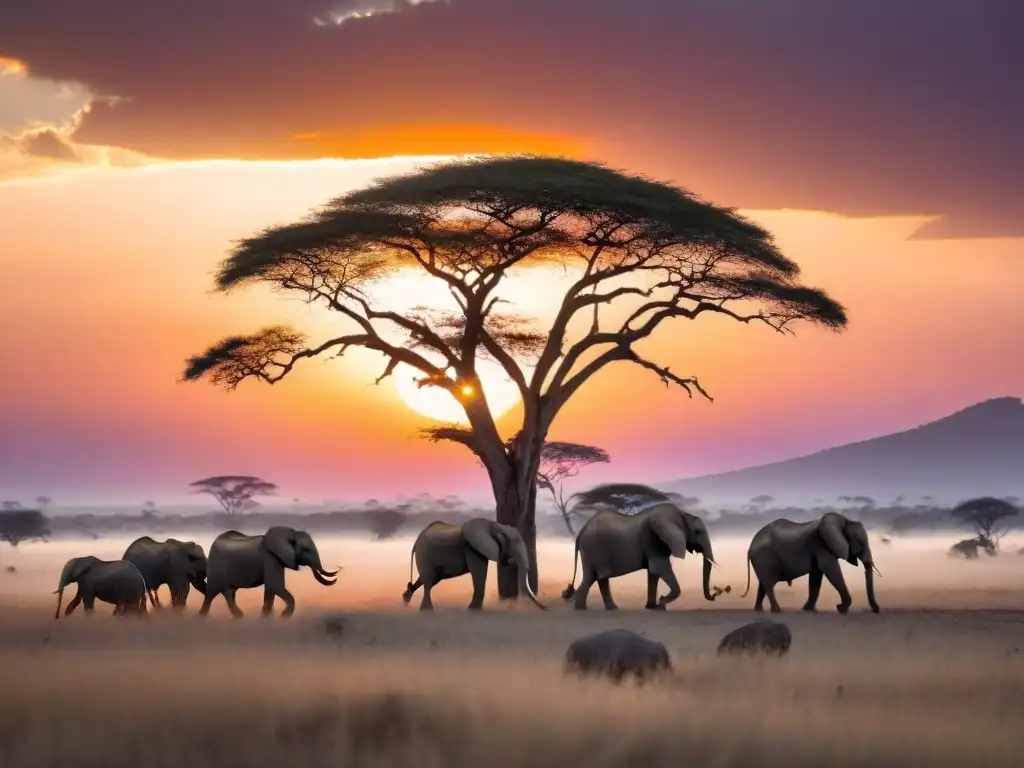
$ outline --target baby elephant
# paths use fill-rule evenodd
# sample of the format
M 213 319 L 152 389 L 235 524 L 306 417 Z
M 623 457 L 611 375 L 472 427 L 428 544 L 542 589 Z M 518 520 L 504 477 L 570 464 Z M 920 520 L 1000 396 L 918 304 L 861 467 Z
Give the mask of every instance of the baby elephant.
M 733 654 L 743 654 L 754 655 L 759 653 L 781 656 L 788 652 L 791 642 L 791 633 L 787 625 L 773 621 L 763 620 L 744 625 L 729 633 L 723 638 L 718 648 L 718 655 Z
M 62 570 L 58 587 L 54 594 L 58 595 L 55 619 L 59 618 L 64 589 L 73 582 L 78 584 L 77 594 L 65 608 L 65 616 L 70 615 L 80 603 L 84 603 L 84 610 L 88 613 L 93 612 L 95 600 L 114 605 L 114 615 L 133 613 L 140 616 L 146 614 L 147 586 L 141 572 L 130 562 L 125 560 L 105 561 L 89 556 L 69 559 Z
M 607 676 L 618 684 L 627 676 L 632 676 L 640 684 L 652 677 L 672 671 L 672 663 L 666 647 L 661 643 L 624 629 L 616 629 L 581 637 L 571 643 L 565 655 L 564 673 L 582 676 Z

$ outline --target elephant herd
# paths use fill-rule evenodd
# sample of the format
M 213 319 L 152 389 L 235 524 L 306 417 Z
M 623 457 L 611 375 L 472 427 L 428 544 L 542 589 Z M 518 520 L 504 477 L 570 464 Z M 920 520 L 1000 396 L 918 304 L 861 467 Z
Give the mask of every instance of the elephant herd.
M 285 586 L 284 571 L 307 566 L 321 585 L 335 585 L 338 571 L 325 571 L 310 533 L 276 525 L 257 537 L 227 530 L 212 542 L 208 558 L 199 544 L 171 539 L 160 543 L 147 536 L 132 542 L 119 561 L 102 561 L 92 557 L 73 558 L 63 567 L 58 588 L 57 617 L 63 591 L 70 583 L 78 584 L 78 593 L 64 612 L 69 615 L 80 602 L 91 612 L 95 599 L 115 605 L 114 613 L 146 612 L 146 598 L 158 608 L 157 589 L 166 583 L 174 609 L 184 608 L 191 587 L 205 596 L 199 613 L 206 616 L 215 597 L 223 595 L 233 616 L 242 616 L 234 598 L 237 590 L 264 586 L 263 615 L 270 614 L 276 597 L 286 604 L 281 616 L 292 615 L 296 602 Z M 596 583 L 606 610 L 615 610 L 609 579 L 642 570 L 647 570 L 647 609 L 663 610 L 682 594 L 669 558 L 697 554 L 703 557 L 702 586 L 704 599 L 712 602 L 721 590 L 711 590 L 710 575 L 715 562 L 708 530 L 700 517 L 665 502 L 631 516 L 605 509 L 594 514 L 576 536 L 573 579 L 561 595 L 577 609 L 585 609 L 590 588 Z M 815 610 L 824 577 L 839 594 L 838 612 L 847 613 L 852 601 L 840 568 L 840 560 L 864 567 L 867 597 L 871 611 L 879 612 L 874 592 L 875 567 L 864 525 L 831 511 L 819 520 L 799 523 L 779 518 L 756 532 L 747 551 L 747 596 L 752 566 L 758 582 L 754 609 L 760 612 L 767 597 L 772 612 L 781 611 L 773 588 L 780 582 L 809 576 L 809 594 L 803 610 Z M 432 610 L 431 591 L 439 582 L 469 573 L 473 588 L 469 610 L 482 608 L 489 562 L 516 566 L 520 591 L 541 609 L 545 608 L 529 584 L 530 554 L 519 530 L 481 517 L 456 525 L 435 520 L 423 529 L 412 546 L 409 582 L 402 598 L 407 605 L 417 590 L 423 589 L 420 610 Z M 669 592 L 658 598 L 658 581 L 664 581 Z
M 199 614 L 208 614 L 212 602 L 219 594 L 224 597 L 233 616 L 242 617 L 234 596 L 238 589 L 264 587 L 263 613 L 269 615 L 278 596 L 285 604 L 282 617 L 294 613 L 295 599 L 285 587 L 284 570 L 308 566 L 319 583 L 328 586 L 335 584 L 338 571 L 324 570 L 316 545 L 309 533 L 284 526 L 272 526 L 263 535 L 249 536 L 233 530 L 222 533 L 212 543 L 208 558 L 200 544 L 172 539 L 158 542 L 146 535 L 130 544 L 120 560 L 105 561 L 92 557 L 71 558 L 63 567 L 57 591 L 58 598 L 55 618 L 59 618 L 63 590 L 72 583 L 78 584 L 77 594 L 64 610 L 67 616 L 82 602 L 87 613 L 92 611 L 96 600 L 114 605 L 114 614 L 145 614 L 147 596 L 154 607 L 160 607 L 157 591 L 161 585 L 168 585 L 172 606 L 179 610 L 184 608 L 191 587 L 205 596 Z

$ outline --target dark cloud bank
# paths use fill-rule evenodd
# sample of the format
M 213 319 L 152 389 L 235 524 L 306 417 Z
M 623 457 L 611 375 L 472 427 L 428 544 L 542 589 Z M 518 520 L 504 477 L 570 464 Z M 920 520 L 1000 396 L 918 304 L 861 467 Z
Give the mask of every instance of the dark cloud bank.
M 304 130 L 343 134 L 398 122 L 489 123 L 584 137 L 609 161 L 673 180 L 717 201 L 745 208 L 812 208 L 853 215 L 924 214 L 937 216 L 917 237 L 1024 237 L 1024 1 L 1006 0 L 457 0 L 422 4 L 336 26 L 318 26 L 313 19 L 344 4 L 306 0 L 136 0 L 42 0 L 0 5 L 0 52 L 26 60 L 38 74 L 84 81 L 99 93 L 123 96 L 128 100 L 90 113 L 77 138 L 170 156 L 288 152 L 288 136 Z

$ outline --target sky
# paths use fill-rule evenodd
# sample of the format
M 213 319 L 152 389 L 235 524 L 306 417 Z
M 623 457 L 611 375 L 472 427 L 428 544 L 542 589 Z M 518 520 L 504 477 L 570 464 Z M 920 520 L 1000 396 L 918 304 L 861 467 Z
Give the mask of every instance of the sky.
M 1016 0 L 678 0 L 358 0 L 180 0 L 176 1 L 42 0 L 0 6 L 0 327 L 5 328 L 0 375 L 0 497 L 94 504 L 181 501 L 189 482 L 210 474 L 257 474 L 277 482 L 288 499 L 361 499 L 419 492 L 484 495 L 487 481 L 466 450 L 416 439 L 429 420 L 406 406 L 394 381 L 372 386 L 380 361 L 368 355 L 308 364 L 279 386 L 244 385 L 235 392 L 178 383 L 184 359 L 225 335 L 284 320 L 327 333 L 332 319 L 265 292 L 212 296 L 212 273 L 234 239 L 296 219 L 333 196 L 440 158 L 479 153 L 535 152 L 591 159 L 683 186 L 767 225 L 810 284 L 823 287 L 847 306 L 852 322 L 844 335 L 802 327 L 795 338 L 715 321 L 663 328 L 647 350 L 675 371 L 697 373 L 716 401 L 691 400 L 641 369 L 610 368 L 588 385 L 559 417 L 551 437 L 605 446 L 614 463 L 580 480 L 626 479 L 654 482 L 785 458 L 919 424 L 988 397 L 1024 394 L 1019 342 L 1024 332 L 1024 104 L 1019 73 L 1024 71 L 1024 6 Z M 515 294 L 526 310 L 543 318 L 560 282 L 551 274 Z M 386 285 L 397 305 L 415 300 L 422 285 Z

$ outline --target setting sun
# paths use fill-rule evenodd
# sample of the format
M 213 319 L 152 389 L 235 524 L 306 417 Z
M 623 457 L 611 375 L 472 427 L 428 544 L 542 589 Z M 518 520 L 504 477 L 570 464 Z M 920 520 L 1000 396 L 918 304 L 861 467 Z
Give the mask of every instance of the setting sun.
M 423 377 L 420 372 L 404 364 L 397 367 L 393 375 L 395 388 L 402 400 L 412 409 L 421 415 L 441 422 L 468 423 L 461 404 L 447 391 L 431 386 L 420 387 L 416 381 Z M 520 402 L 519 391 L 498 364 L 487 361 L 479 361 L 476 366 L 491 414 L 497 418 L 506 413 Z M 473 386 L 465 385 L 461 390 L 464 397 L 474 396 Z

